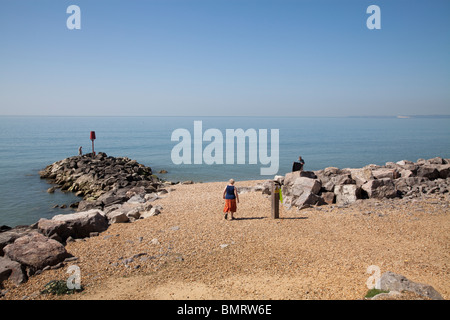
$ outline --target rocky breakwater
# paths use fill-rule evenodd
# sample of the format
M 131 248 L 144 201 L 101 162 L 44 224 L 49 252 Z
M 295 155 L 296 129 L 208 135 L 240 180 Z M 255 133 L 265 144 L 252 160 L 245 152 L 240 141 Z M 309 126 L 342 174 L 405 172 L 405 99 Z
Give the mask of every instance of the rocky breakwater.
M 316 171 L 300 171 L 288 173 L 284 176 L 276 176 L 274 180 L 281 185 L 284 205 L 289 208 L 294 206 L 300 209 L 318 205 L 333 204 L 344 206 L 352 203 L 360 199 L 374 198 L 378 199 L 393 198 L 412 198 L 421 196 L 425 194 L 442 194 L 450 192 L 450 160 L 437 157 L 428 160 L 420 159 L 415 162 L 404 160 L 395 163 L 389 162 L 382 166 L 370 164 L 362 168 L 348 168 L 342 169 L 331 167 Z M 259 187 L 266 195 L 271 193 L 271 181 L 267 181 Z
M 39 172 L 41 178 L 46 179 L 55 185 L 48 190 L 52 192 L 58 188 L 64 191 L 75 192 L 78 196 L 82 196 L 83 200 L 79 202 L 76 213 L 55 215 L 52 219 L 42 219 L 30 226 L 20 226 L 13 228 L 3 227 L 0 231 L 0 286 L 5 279 L 9 279 L 17 285 L 25 281 L 30 276 L 48 268 L 62 267 L 64 263 L 76 258 L 66 251 L 65 246 L 67 242 L 97 235 L 101 232 L 106 230 L 111 223 L 128 222 L 160 214 L 162 207 L 150 204 L 167 192 L 164 188 L 165 184 L 152 174 L 152 169 L 126 157 L 117 158 L 108 156 L 104 153 L 100 153 L 95 156 L 91 154 L 71 157 L 54 163 Z

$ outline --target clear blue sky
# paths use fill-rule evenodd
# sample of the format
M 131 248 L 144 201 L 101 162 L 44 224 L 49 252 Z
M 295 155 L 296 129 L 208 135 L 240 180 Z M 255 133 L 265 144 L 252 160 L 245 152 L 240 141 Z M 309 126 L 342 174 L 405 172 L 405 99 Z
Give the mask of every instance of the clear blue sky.
M 383 1 L 349 0 L 332 1 L 316 0 L 293 1 L 239 0 L 130 0 L 126 1 L 0 0 L 0 115 L 117 115 L 138 116 L 143 115 L 208 115 L 316 116 L 450 114 L 450 1 L 422 0 L 418 1 L 396 0 Z M 70 30 L 66 27 L 67 7 L 76 3 L 81 9 L 81 30 Z M 376 3 L 381 9 L 381 30 L 370 30 L 366 27 L 367 7 Z

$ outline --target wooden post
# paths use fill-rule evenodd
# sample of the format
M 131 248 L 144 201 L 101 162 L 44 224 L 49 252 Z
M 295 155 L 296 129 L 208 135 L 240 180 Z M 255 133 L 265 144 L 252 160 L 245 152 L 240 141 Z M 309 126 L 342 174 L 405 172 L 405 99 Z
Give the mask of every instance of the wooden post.
M 94 145 L 94 141 L 96 138 L 96 136 L 95 131 L 90 131 L 90 139 L 92 142 L 92 152 L 93 156 L 95 156 Z
M 95 156 L 94 145 L 94 139 L 90 140 L 92 141 L 92 152 L 93 156 Z
M 271 203 L 271 215 L 272 219 L 278 219 L 279 217 L 279 196 L 280 188 L 278 183 L 274 181 L 272 182 Z

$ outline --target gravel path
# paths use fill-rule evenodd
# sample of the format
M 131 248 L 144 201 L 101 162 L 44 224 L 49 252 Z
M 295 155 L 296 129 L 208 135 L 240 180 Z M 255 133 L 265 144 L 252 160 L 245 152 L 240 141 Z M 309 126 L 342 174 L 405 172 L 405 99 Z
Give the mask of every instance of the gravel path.
M 413 281 L 431 285 L 446 299 L 450 299 L 450 196 L 432 196 L 420 199 L 361 200 L 347 207 L 327 206 L 301 210 L 280 208 L 280 219 L 270 219 L 270 199 L 259 192 L 249 192 L 241 194 L 235 221 L 224 220 L 222 192 L 226 182 L 171 186 L 166 197 L 155 202 L 163 207 L 162 214 L 126 224 L 114 224 L 98 236 L 66 244 L 67 250 L 79 259 L 60 269 L 44 271 L 16 289 L 7 285 L 8 291 L 2 299 L 262 299 L 361 299 L 367 291 L 366 282 L 370 275 L 366 271 L 368 266 L 377 264 L 382 272 L 390 271 L 401 274 Z M 68 279 L 67 266 L 74 263 L 80 267 L 84 292 L 62 297 L 39 294 L 45 284 L 54 279 Z M 254 186 L 258 181 L 237 181 L 236 186 Z

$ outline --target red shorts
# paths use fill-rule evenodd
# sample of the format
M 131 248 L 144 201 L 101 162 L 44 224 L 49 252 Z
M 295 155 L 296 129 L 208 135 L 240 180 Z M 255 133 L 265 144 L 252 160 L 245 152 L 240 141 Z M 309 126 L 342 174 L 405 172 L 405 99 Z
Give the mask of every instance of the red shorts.
M 237 207 L 236 203 L 236 199 L 225 199 L 225 205 L 223 211 L 224 212 L 236 212 Z

